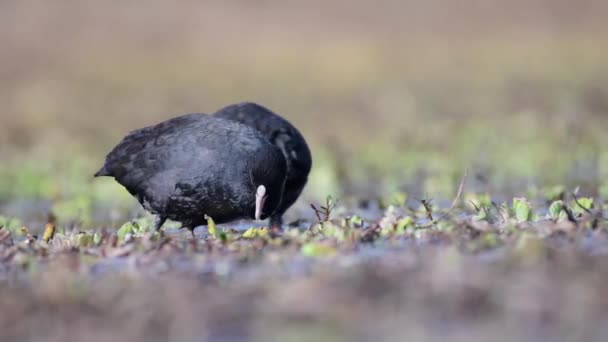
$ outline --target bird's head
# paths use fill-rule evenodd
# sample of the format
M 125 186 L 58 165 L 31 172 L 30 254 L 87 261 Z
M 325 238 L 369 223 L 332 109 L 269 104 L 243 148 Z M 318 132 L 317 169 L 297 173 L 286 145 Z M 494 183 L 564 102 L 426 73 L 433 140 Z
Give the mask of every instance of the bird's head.
M 251 190 L 255 196 L 252 213 L 255 220 L 264 220 L 273 214 L 277 209 L 281 202 L 285 184 L 286 174 L 286 163 L 281 151 L 273 146 L 272 153 L 270 153 L 263 158 L 258 159 L 256 165 L 254 165 L 251 171 L 251 181 L 252 185 Z

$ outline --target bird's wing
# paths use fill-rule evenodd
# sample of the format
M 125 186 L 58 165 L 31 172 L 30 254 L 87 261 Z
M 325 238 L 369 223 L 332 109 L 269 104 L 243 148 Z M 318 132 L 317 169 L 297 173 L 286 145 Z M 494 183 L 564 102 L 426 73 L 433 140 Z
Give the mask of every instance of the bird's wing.
M 172 174 L 176 175 L 174 170 L 187 165 L 194 156 L 189 150 L 195 149 L 193 143 L 189 143 L 188 139 L 192 140 L 194 137 L 189 136 L 189 125 L 197 119 L 198 114 L 190 114 L 171 119 L 160 124 L 132 131 L 107 155 L 104 167 L 101 169 L 106 171 L 107 175 L 112 176 L 130 191 L 137 191 L 141 184 L 161 174 L 167 175 Z M 199 146 L 198 153 L 205 153 Z

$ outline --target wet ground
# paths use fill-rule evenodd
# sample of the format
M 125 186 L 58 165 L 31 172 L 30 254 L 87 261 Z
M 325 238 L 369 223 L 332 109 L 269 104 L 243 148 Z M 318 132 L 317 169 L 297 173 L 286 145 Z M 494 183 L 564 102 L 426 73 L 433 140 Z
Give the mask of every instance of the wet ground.
M 367 341 L 423 340 L 488 341 L 603 341 L 607 335 L 608 303 L 604 294 L 608 278 L 608 226 L 598 205 L 588 210 L 565 206 L 573 215 L 533 206 L 533 214 L 523 219 L 513 208 L 501 213 L 498 208 L 483 218 L 470 207 L 434 208 L 430 213 L 424 208 L 405 206 L 380 207 L 379 203 L 367 204 L 356 217 L 345 207 L 337 206 L 328 218 L 313 214 L 277 234 L 251 222 L 196 229 L 196 238 L 170 224 L 162 235 L 149 231 L 144 218 L 127 227 L 81 231 L 57 227 L 53 237 L 47 241 L 50 226 L 38 231 L 7 226 L 0 231 L 0 307 L 4 313 L 0 319 L 1 340 L 58 341 L 100 341 L 117 340 L 140 341 L 302 341 L 306 340 Z

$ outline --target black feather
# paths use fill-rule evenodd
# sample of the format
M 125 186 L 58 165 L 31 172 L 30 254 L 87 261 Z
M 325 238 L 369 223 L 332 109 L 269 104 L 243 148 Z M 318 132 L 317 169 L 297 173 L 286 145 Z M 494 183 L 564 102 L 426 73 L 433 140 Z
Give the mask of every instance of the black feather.
M 280 149 L 287 163 L 287 173 L 285 186 L 282 202 L 275 214 L 271 218 L 271 225 L 280 225 L 282 221 L 282 216 L 289 207 L 291 207 L 300 195 L 307 182 L 312 165 L 312 159 L 310 150 L 303 136 L 292 124 L 282 117 L 268 109 L 258 104 L 250 102 L 244 102 L 224 107 L 213 114 L 214 116 L 239 122 L 254 128 L 261 132 L 269 141 Z
M 104 165 L 95 176 L 112 176 L 130 192 L 142 205 L 145 209 L 159 216 L 161 220 L 169 218 L 191 228 L 206 223 L 205 215 L 211 216 L 215 222 L 220 223 L 242 218 L 253 218 L 255 209 L 255 194 L 257 186 L 264 185 L 268 191 L 262 218 L 272 215 L 280 204 L 286 176 L 286 162 L 280 150 L 269 142 L 260 132 L 245 125 L 203 114 L 188 114 L 171 119 L 155 125 L 130 132 L 107 156 Z

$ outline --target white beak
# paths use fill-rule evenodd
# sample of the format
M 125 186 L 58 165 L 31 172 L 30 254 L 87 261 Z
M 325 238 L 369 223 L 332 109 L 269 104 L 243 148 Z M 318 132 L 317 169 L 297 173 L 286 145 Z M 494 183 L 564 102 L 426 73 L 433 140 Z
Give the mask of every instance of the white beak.
M 262 213 L 264 204 L 266 197 L 266 189 L 264 185 L 261 185 L 257 188 L 256 193 L 255 214 L 255 219 L 260 221 Z

